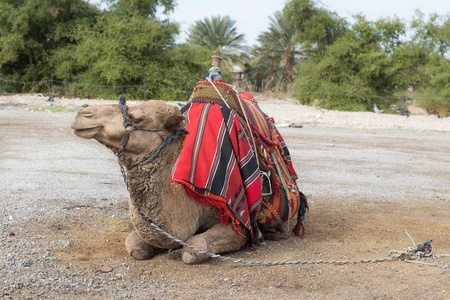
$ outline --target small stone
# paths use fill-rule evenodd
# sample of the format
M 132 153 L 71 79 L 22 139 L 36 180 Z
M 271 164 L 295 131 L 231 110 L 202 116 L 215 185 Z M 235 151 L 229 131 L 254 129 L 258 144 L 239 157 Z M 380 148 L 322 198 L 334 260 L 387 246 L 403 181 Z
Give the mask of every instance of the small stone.
M 109 266 L 103 266 L 103 267 L 97 270 L 98 272 L 105 273 L 109 273 L 113 271 L 114 269 L 113 267 Z
M 29 262 L 24 262 L 23 266 L 24 265 L 26 267 L 31 267 L 32 263 L 31 261 L 27 261 Z

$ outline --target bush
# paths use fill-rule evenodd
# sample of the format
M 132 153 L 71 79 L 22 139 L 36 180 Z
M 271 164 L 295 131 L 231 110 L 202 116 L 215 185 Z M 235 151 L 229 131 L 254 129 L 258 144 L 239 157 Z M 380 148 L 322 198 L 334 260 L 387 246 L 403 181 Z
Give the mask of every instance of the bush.
M 301 104 L 322 106 L 325 89 L 326 101 L 325 108 L 335 110 L 358 111 L 372 111 L 375 102 L 379 109 L 388 109 L 392 101 L 395 101 L 390 94 L 377 92 L 366 83 L 364 79 L 357 75 L 346 74 L 346 76 L 337 76 L 333 77 L 331 73 L 327 73 L 328 80 L 321 79 L 320 71 L 320 63 L 317 64 L 312 61 L 302 62 L 299 72 L 304 75 L 297 78 L 294 85 L 294 94 Z
M 415 98 L 417 102 L 418 106 L 425 108 L 429 114 L 433 114 L 437 115 L 442 118 L 450 116 L 450 95 L 445 95 L 448 97 L 443 97 L 438 93 L 429 88 L 425 89 L 421 89 L 416 92 Z M 440 93 L 445 94 L 446 93 Z

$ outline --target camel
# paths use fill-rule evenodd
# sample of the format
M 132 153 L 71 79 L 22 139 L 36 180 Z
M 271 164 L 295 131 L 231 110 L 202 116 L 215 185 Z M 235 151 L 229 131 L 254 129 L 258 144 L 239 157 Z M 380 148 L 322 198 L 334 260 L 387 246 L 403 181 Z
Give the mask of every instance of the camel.
M 126 179 L 130 194 L 129 203 L 131 221 L 135 230 L 127 236 L 125 243 L 128 253 L 137 260 L 149 259 L 166 249 L 180 248 L 180 244 L 166 237 L 149 225 L 150 220 L 167 232 L 197 248 L 217 254 L 239 250 L 248 245 L 249 233 L 242 225 L 240 234 L 231 225 L 227 226 L 221 224 L 218 207 L 203 204 L 191 198 L 182 185 L 170 181 L 172 168 L 182 149 L 184 134 L 184 117 L 176 106 L 160 101 L 147 101 L 132 107 L 128 107 L 124 110 L 120 105 L 99 105 L 86 107 L 78 113 L 72 125 L 75 135 L 87 139 L 94 139 L 114 152 L 118 157 L 120 163 L 126 170 Z M 198 264 L 210 257 L 183 246 L 181 255 L 182 261 L 187 264 Z M 149 163 L 141 164 L 150 157 L 154 158 Z M 152 130 L 138 130 L 143 128 Z M 159 148 L 163 143 L 165 147 Z

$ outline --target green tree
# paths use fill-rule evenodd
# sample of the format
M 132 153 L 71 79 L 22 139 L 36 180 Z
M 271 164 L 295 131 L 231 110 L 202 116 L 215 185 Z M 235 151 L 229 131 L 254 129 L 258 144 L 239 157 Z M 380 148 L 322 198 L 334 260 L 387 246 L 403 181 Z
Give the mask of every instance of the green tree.
M 397 17 L 392 18 L 381 18 L 374 22 L 376 33 L 378 37 L 377 41 L 384 51 L 388 53 L 391 53 L 397 48 L 403 44 L 403 39 L 406 33 L 406 24 L 401 20 Z
M 424 70 L 429 60 L 429 50 L 418 43 L 410 41 L 408 41 L 395 48 L 391 56 L 391 63 L 388 67 L 388 71 L 393 75 L 392 82 L 399 90 L 406 90 L 412 86 L 414 90 L 426 80 Z
M 103 2 L 107 3 L 109 10 L 113 11 L 117 14 L 124 17 L 139 16 L 143 16 L 152 18 L 156 18 L 156 14 L 157 10 L 160 6 L 164 7 L 164 12 L 167 13 L 174 10 L 174 0 L 103 0 Z
M 209 52 L 203 48 L 195 49 L 186 44 L 176 45 L 174 41 L 178 30 L 178 25 L 165 21 L 158 20 L 153 14 L 156 10 L 156 6 L 163 5 L 167 10 L 171 1 L 109 1 L 110 6 L 97 17 L 95 22 L 81 22 L 69 35 L 77 43 L 55 50 L 52 65 L 57 76 L 67 82 L 78 82 L 71 91 L 73 95 L 78 96 L 116 98 L 122 93 L 133 99 L 143 99 L 144 95 L 143 82 L 145 76 L 147 96 L 156 99 L 172 100 L 176 99 L 185 100 L 189 97 L 192 88 L 208 68 L 210 57 Z
M 267 55 L 267 53 L 264 53 L 262 47 L 254 47 L 251 52 L 251 53 L 254 58 L 245 64 L 245 73 L 244 82 L 247 86 L 246 88 L 250 90 L 254 90 L 260 92 L 269 90 L 274 92 L 278 92 L 277 87 L 279 87 L 282 82 L 283 74 L 283 69 L 279 67 L 280 60 L 273 55 Z
M 411 24 L 411 28 L 416 31 L 413 37 L 413 41 L 422 43 L 422 45 L 428 47 L 432 51 L 438 53 L 442 57 L 448 56 L 450 47 L 450 14 L 443 15 L 441 16 L 435 13 L 430 15 L 429 19 L 426 23 L 424 14 L 418 10 Z
M 75 81 L 82 84 L 76 91 L 90 97 L 114 97 L 121 93 L 126 93 L 129 98 L 143 99 L 143 78 L 146 78 L 148 96 L 161 99 L 173 99 L 181 96 L 180 91 L 190 91 L 192 87 L 186 87 L 184 83 L 175 78 L 183 78 L 198 71 L 195 66 L 203 65 L 203 61 L 210 58 L 205 55 L 202 60 L 185 46 L 181 47 L 175 45 L 174 36 L 179 32 L 176 25 L 137 14 L 128 20 L 123 18 L 121 13 L 117 14 L 113 11 L 105 11 L 95 24 L 86 23 L 79 26 L 73 33 L 73 38 L 77 43 L 60 49 L 56 52 L 53 62 L 56 75 L 60 78 L 67 81 Z M 175 62 L 191 66 L 192 70 L 183 69 L 184 74 L 171 74 L 170 68 L 180 69 L 180 66 L 174 66 Z M 183 48 L 184 53 L 190 53 L 190 58 L 180 52 Z M 184 82 L 196 82 L 191 80 L 184 80 Z M 108 88 L 116 85 L 115 89 Z M 186 99 L 189 95 L 184 95 Z
M 369 78 L 361 75 L 361 70 L 364 66 L 361 56 L 361 43 L 351 35 L 346 37 L 341 38 L 331 45 L 327 47 L 323 56 L 319 57 L 315 56 L 298 64 L 298 70 L 299 76 L 295 83 L 295 96 L 303 104 L 319 104 L 316 99 L 322 99 L 324 88 L 324 83 L 326 83 L 326 108 L 331 109 L 356 111 L 359 110 L 366 110 L 373 106 L 370 96 L 376 93 L 369 85 Z
M 442 117 L 450 116 L 450 64 L 449 59 L 450 55 L 449 51 L 450 47 L 450 14 L 443 15 L 431 14 L 427 21 L 423 13 L 416 11 L 416 15 L 411 23 L 411 28 L 415 31 L 411 43 L 416 52 L 420 52 L 421 56 L 415 56 L 417 62 L 414 66 L 407 69 L 409 71 L 414 70 L 416 80 L 410 84 L 414 87 L 414 96 L 418 101 L 420 105 L 426 108 L 429 113 L 437 114 Z
M 253 52 L 254 57 L 251 63 L 252 68 L 250 74 L 256 78 L 276 79 L 270 81 L 272 87 L 284 82 L 286 91 L 290 91 L 293 80 L 294 66 L 296 59 L 296 55 L 300 55 L 299 44 L 296 39 L 296 33 L 294 25 L 291 21 L 287 19 L 283 12 L 277 11 L 274 16 L 269 17 L 270 21 L 268 30 L 260 34 L 258 38 L 259 45 L 254 47 Z
M 424 74 L 426 84 L 420 85 L 413 96 L 418 100 L 419 105 L 427 109 L 428 113 L 438 115 L 441 117 L 446 117 L 450 116 L 450 63 L 448 59 L 443 58 L 436 53 L 431 55 L 430 60 L 423 72 Z
M 190 97 L 193 88 L 199 80 L 204 79 L 205 71 L 209 69 L 211 62 L 211 54 L 208 49 L 200 47 L 193 47 L 184 43 L 185 44 L 175 45 L 167 48 L 159 59 L 158 63 L 160 67 L 156 77 L 156 89 L 153 93 L 157 99 L 166 99 L 171 100 L 175 99 L 185 101 Z
M 285 15 L 292 21 L 295 27 L 298 41 L 301 43 L 304 49 L 309 49 L 313 51 L 324 51 L 326 46 L 330 45 L 346 32 L 346 22 L 336 14 L 318 6 L 318 1 L 314 0 L 291 0 L 286 3 L 284 9 Z
M 400 20 L 396 19 L 381 19 L 375 22 L 367 21 L 364 16 L 356 15 L 354 24 L 346 33 L 331 44 L 326 46 L 322 53 L 317 53 L 308 60 L 300 63 L 298 71 L 299 75 L 295 86 L 296 97 L 304 103 L 312 103 L 322 95 L 324 82 L 326 82 L 327 98 L 327 108 L 349 110 L 372 110 L 375 102 L 379 107 L 387 108 L 391 102 L 396 88 L 396 83 L 395 79 L 399 71 L 393 67 L 393 49 L 401 45 L 401 39 L 405 31 Z
M 19 81 L 38 82 L 45 78 L 49 78 L 51 70 L 49 63 L 51 59 L 52 52 L 64 45 L 70 45 L 74 41 L 65 34 L 75 29 L 78 20 L 93 19 L 99 12 L 95 7 L 82 0 L 0 0 L 0 71 L 7 79 Z M 48 83 L 39 83 L 33 86 L 35 90 Z
M 231 69 L 232 65 L 237 64 L 243 65 L 248 58 L 246 52 L 248 49 L 242 44 L 245 42 L 243 34 L 238 34 L 237 29 L 235 26 L 236 22 L 228 16 L 211 16 L 213 17 L 197 21 L 188 29 L 188 35 L 187 42 L 193 46 L 202 46 L 213 51 L 215 55 L 221 56 L 225 62 L 225 66 Z
M 143 99 L 143 81 L 145 76 L 147 88 L 147 96 L 156 99 L 187 99 L 194 85 L 207 69 L 210 61 L 210 53 L 203 48 L 195 49 L 186 44 L 176 45 L 174 41 L 179 27 L 167 21 L 158 20 L 155 15 L 156 10 L 161 6 L 167 11 L 172 10 L 174 1 L 170 0 L 107 0 L 108 7 L 101 11 L 84 0 L 0 0 L 0 70 L 7 80 L 34 82 L 32 91 L 48 91 L 50 72 L 53 72 L 56 83 L 55 89 L 67 95 L 87 97 L 117 98 L 119 94 L 126 93 L 128 98 Z M 8 91 L 21 91 L 23 85 L 12 87 L 8 86 Z M 31 89 L 27 85 L 26 92 Z M 61 80 L 66 88 L 61 85 Z
M 94 81 L 102 81 L 108 84 L 120 84 L 132 81 L 136 78 L 142 78 L 149 63 L 162 52 L 167 45 L 173 43 L 174 34 L 177 33 L 177 26 L 168 24 L 142 16 L 136 16 L 126 22 L 118 15 L 112 12 L 105 12 L 94 25 L 84 24 L 78 27 L 74 34 L 73 38 L 77 41 L 76 45 L 62 50 L 55 64 L 58 76 L 65 79 L 72 75 L 63 60 L 67 58 L 75 64 L 79 70 L 88 69 Z

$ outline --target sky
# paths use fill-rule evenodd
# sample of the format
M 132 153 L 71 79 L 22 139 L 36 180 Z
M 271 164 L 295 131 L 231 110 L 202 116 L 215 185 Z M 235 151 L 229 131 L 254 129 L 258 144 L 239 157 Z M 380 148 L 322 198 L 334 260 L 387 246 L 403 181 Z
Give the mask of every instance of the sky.
M 219 15 L 223 16 L 227 15 L 237 22 L 235 25 L 239 34 L 244 34 L 248 46 L 255 46 L 258 35 L 268 28 L 270 21 L 268 17 L 273 15 L 277 10 L 282 10 L 286 2 L 285 0 L 228 0 L 222 1 L 200 0 L 176 0 L 177 4 L 173 13 L 169 13 L 169 19 L 180 24 L 180 35 L 177 40 L 178 43 L 184 42 L 187 36 L 186 32 L 193 23 L 198 20 L 202 20 L 206 17 Z M 374 0 L 370 1 L 362 0 L 320 0 L 320 6 L 334 12 L 350 21 L 352 20 L 351 16 L 355 14 L 360 13 L 365 16 L 369 20 L 374 21 L 380 18 L 391 18 L 396 16 L 403 19 L 407 22 L 413 18 L 416 9 L 420 9 L 427 16 L 432 13 L 437 13 L 441 15 L 450 13 L 450 0 Z M 88 0 L 92 3 L 99 3 L 101 0 Z

